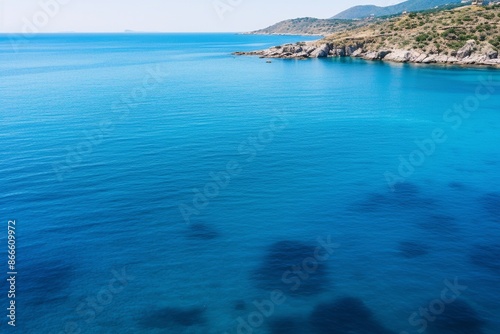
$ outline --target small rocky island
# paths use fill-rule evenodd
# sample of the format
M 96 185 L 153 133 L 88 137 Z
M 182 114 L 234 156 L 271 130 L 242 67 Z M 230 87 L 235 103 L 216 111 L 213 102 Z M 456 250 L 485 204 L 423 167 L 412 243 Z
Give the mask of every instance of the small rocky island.
M 369 60 L 380 60 L 398 62 L 421 63 L 428 64 L 432 63 L 466 65 L 480 65 L 500 68 L 500 60 L 498 52 L 500 45 L 500 5 L 491 5 L 486 7 L 478 6 L 470 6 L 449 10 L 432 11 L 399 15 L 377 23 L 333 34 L 319 41 L 311 42 L 302 42 L 273 47 L 266 50 L 247 52 L 236 52 L 235 55 L 254 55 L 266 58 L 299 59 L 334 57 L 357 57 Z

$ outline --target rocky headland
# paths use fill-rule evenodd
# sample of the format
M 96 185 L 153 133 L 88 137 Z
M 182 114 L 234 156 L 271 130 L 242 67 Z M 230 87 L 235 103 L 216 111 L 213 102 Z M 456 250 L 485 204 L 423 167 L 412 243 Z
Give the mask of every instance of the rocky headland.
M 368 60 L 379 60 L 406 63 L 473 65 L 491 66 L 500 68 L 500 60 L 498 50 L 500 46 L 500 5 L 484 7 L 473 6 L 450 10 L 407 14 L 387 20 L 383 22 L 333 34 L 321 40 L 312 42 L 302 42 L 277 46 L 264 50 L 248 52 L 236 52 L 235 55 L 253 55 L 265 58 L 300 59 L 335 57 L 356 57 Z
M 320 44 L 313 42 L 283 45 L 260 51 L 246 52 L 236 52 L 235 55 L 255 55 L 264 58 L 299 59 L 337 57 L 355 57 L 362 58 L 366 60 L 380 60 L 404 63 L 420 63 L 427 64 L 434 63 L 464 65 L 480 65 L 500 67 L 500 61 L 497 51 L 488 45 L 479 45 L 473 40 L 468 40 L 464 46 L 457 51 L 450 54 L 436 53 L 428 53 L 416 50 L 394 49 L 388 49 L 372 50 L 365 48 L 365 44 L 362 42 L 346 45 L 337 45 L 330 43 Z

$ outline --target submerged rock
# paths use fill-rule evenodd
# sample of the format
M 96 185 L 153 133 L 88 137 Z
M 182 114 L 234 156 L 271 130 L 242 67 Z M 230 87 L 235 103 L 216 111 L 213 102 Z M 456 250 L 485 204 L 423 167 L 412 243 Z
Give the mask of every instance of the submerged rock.
M 413 197 L 417 196 L 420 192 L 420 191 L 419 187 L 414 184 L 409 182 L 404 182 L 406 183 L 397 183 L 394 187 L 394 192 L 397 196 L 404 197 Z
M 362 201 L 356 206 L 356 210 L 361 209 L 362 212 L 364 212 L 368 213 L 377 211 L 384 207 L 391 205 L 391 203 L 390 199 L 387 195 L 378 193 L 370 193 L 372 194 L 368 194 L 366 199 Z
M 357 298 L 347 297 L 335 301 L 331 303 L 318 304 L 310 316 L 310 323 L 314 333 L 319 334 L 395 334 L 395 332 L 388 330 L 376 320 L 371 310 L 365 305 L 363 301 Z
M 288 316 L 286 317 L 281 317 L 271 320 L 269 324 L 270 334 L 303 334 L 308 332 L 306 326 L 305 326 L 307 322 L 303 320 L 299 317 L 293 316 Z
M 318 294 L 328 288 L 329 282 L 326 264 L 322 262 L 314 260 L 315 262 L 309 261 L 314 258 L 316 246 L 296 241 L 287 241 L 276 242 L 269 249 L 260 267 L 254 272 L 253 279 L 258 287 L 270 291 L 278 289 L 289 295 L 295 296 L 300 295 L 311 295 Z
M 454 181 L 455 182 L 450 182 L 448 185 L 450 188 L 458 190 L 462 190 L 466 188 L 465 184 L 464 184 L 460 182 Z
M 500 274 L 500 244 L 491 244 L 489 245 L 484 245 L 476 246 L 471 254 L 470 259 L 472 263 L 476 265 L 493 271 Z
M 441 214 L 432 214 L 421 219 L 417 224 L 420 228 L 429 232 L 432 232 L 442 236 L 445 235 L 450 235 L 460 230 L 459 229 L 455 217 L 447 215 Z
M 432 199 L 421 196 L 419 187 L 409 182 L 399 183 L 394 186 L 394 191 L 389 191 L 385 193 L 372 193 L 368 194 L 366 199 L 357 203 L 356 208 L 361 210 L 367 213 L 379 211 L 389 211 L 398 212 L 402 209 L 422 209 L 426 208 L 428 209 L 433 208 L 434 202 Z
M 76 269 L 73 263 L 60 260 L 49 260 L 37 259 L 32 263 L 23 263 L 19 268 L 25 268 L 25 272 L 33 273 L 30 275 L 21 275 L 18 279 L 19 283 L 17 289 L 20 295 L 24 296 L 22 302 L 35 305 L 54 303 L 67 298 L 69 289 L 74 278 Z
M 189 225 L 188 238 L 202 240 L 211 240 L 216 238 L 219 237 L 219 233 L 213 228 L 208 225 L 200 223 L 194 223 Z
M 247 305 L 245 301 L 243 300 L 238 300 L 234 302 L 234 309 L 238 311 L 243 311 L 247 309 Z
M 485 322 L 480 318 L 475 310 L 467 303 L 458 299 L 456 301 L 447 305 L 443 313 L 436 316 L 435 321 L 429 323 L 429 328 L 428 330 L 430 334 L 483 334 L 482 328 Z
M 423 256 L 428 254 L 428 247 L 425 245 L 419 243 L 408 241 L 406 242 L 401 242 L 399 245 L 399 251 L 402 256 L 409 259 L 418 257 Z
M 139 321 L 141 327 L 149 329 L 163 329 L 179 327 L 189 327 L 197 325 L 205 325 L 207 321 L 204 314 L 205 310 L 204 308 L 192 308 L 186 309 L 171 307 L 168 307 L 152 312 L 148 310 L 146 315 Z
M 488 193 L 481 198 L 481 202 L 484 209 L 488 214 L 496 220 L 500 220 L 500 193 Z

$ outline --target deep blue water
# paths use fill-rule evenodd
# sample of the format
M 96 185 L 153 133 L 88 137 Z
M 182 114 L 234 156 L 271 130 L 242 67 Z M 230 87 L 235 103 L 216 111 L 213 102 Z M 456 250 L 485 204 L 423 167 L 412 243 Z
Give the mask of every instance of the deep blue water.
M 463 334 L 500 334 L 500 112 L 500 72 L 494 70 L 393 64 L 347 59 L 331 59 L 300 61 L 273 60 L 271 64 L 256 57 L 233 57 L 230 52 L 259 49 L 312 37 L 193 34 L 157 35 L 45 35 L 21 40 L 0 36 L 0 181 L 2 278 L 6 276 L 7 220 L 17 219 L 17 327 L 9 328 L 2 313 L 1 332 L 36 333 L 310 333 L 361 334 L 398 333 Z M 1 286 L 0 309 L 8 307 L 6 284 Z M 336 243 L 331 253 L 319 248 L 324 243 Z M 405 183 L 387 183 L 387 175 Z M 455 282 L 459 288 L 445 290 Z M 398 177 L 401 158 L 403 175 Z M 415 141 L 425 142 L 422 150 Z

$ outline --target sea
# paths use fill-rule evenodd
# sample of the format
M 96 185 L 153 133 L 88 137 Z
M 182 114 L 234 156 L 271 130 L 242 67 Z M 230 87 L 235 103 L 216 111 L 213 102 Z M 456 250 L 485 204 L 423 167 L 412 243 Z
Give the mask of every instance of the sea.
M 0 35 L 0 278 L 0 332 L 31 334 L 127 333 L 314 334 L 500 334 L 500 71 L 495 69 L 389 63 L 347 58 L 287 60 L 232 55 L 236 51 L 251 51 L 289 43 L 319 39 L 313 36 L 266 36 L 231 34 L 70 34 Z

